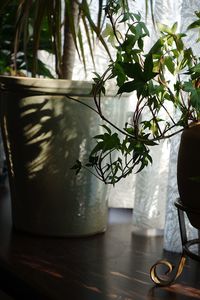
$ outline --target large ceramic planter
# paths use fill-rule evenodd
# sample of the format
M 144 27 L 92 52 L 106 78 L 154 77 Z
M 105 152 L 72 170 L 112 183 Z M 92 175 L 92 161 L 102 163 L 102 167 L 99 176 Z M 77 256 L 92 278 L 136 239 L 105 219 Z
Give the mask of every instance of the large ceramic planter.
M 85 171 L 81 172 L 77 177 L 71 169 L 76 159 L 84 160 L 89 153 L 93 136 L 97 134 L 98 126 L 101 122 L 98 116 L 85 106 L 68 99 L 66 95 L 77 97 L 86 103 L 92 105 L 93 101 L 89 94 L 91 90 L 91 84 L 87 82 L 81 82 L 62 80 L 4 77 L 0 77 L 1 89 L 1 124 L 7 160 L 9 168 L 9 179 L 11 192 L 13 224 L 16 229 L 36 234 L 52 236 L 76 236 L 89 235 L 105 231 L 107 224 L 107 199 L 106 186 L 92 175 Z M 114 114 L 113 102 L 108 97 L 104 102 L 107 112 Z
M 178 182 L 178 187 L 181 200 L 184 205 L 188 211 L 187 215 L 192 225 L 196 228 L 200 229 L 200 203 L 199 199 L 200 187 L 200 124 L 194 124 L 189 128 L 184 130 L 182 134 L 178 156 L 177 176 Z

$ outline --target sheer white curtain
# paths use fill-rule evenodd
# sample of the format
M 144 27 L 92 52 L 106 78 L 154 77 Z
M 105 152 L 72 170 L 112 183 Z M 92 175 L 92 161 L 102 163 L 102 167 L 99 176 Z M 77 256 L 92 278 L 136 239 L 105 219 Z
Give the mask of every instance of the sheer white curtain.
M 177 212 L 174 206 L 174 202 L 178 195 L 178 191 L 176 181 L 176 163 L 180 137 L 177 136 L 172 139 L 164 142 L 159 146 L 154 148 L 152 153 L 153 159 L 153 164 L 137 175 L 132 175 L 119 183 L 111 189 L 110 198 L 110 206 L 117 207 L 134 207 L 133 218 L 133 231 L 137 234 L 164 234 L 164 248 L 168 250 L 177 252 L 181 251 L 180 231 L 179 233 Z M 155 21 L 169 25 L 178 22 L 180 31 L 184 31 L 194 18 L 194 11 L 199 9 L 199 0 L 153 0 Z M 99 73 L 103 72 L 104 68 L 108 62 L 108 58 L 105 54 L 100 45 L 96 49 L 96 65 Z M 145 0 L 137 0 L 133 1 L 129 0 L 133 11 L 139 11 L 144 17 L 145 13 Z M 158 38 L 152 24 L 150 15 L 146 21 L 152 30 L 151 40 L 147 43 L 146 47 L 150 47 L 152 43 Z M 85 75 L 78 62 L 74 70 L 74 79 L 85 79 Z M 88 64 L 88 80 L 92 77 L 93 66 Z M 196 234 L 195 230 L 188 224 L 190 237 L 194 237 Z M 189 39 L 195 42 L 196 38 L 196 34 L 192 33 Z
M 181 243 L 177 212 L 176 208 L 174 206 L 174 202 L 178 195 L 176 175 L 177 156 L 179 145 L 180 136 L 176 136 L 166 143 L 166 141 L 158 147 L 153 149 L 153 165 L 137 175 L 135 190 L 135 202 L 133 216 L 133 229 L 135 233 L 144 234 L 162 234 L 164 229 L 164 248 L 167 250 L 177 252 L 181 252 Z M 176 1 L 172 0 L 154 0 L 154 9 L 155 21 L 169 25 L 171 25 L 175 22 L 178 22 L 180 31 L 184 32 L 187 27 L 193 20 L 195 18 L 194 11 L 199 9 L 199 0 L 180 0 Z M 186 221 L 188 234 L 189 238 L 194 238 L 197 234 L 196 230 Z M 194 45 L 197 38 L 197 33 L 194 32 L 189 36 L 185 42 L 191 44 L 191 40 Z M 196 51 L 199 50 L 196 44 Z
M 165 225 L 164 244 L 164 248 L 167 250 L 177 252 L 181 252 L 181 242 L 178 223 L 177 212 L 174 206 L 175 199 L 179 196 L 177 187 L 176 182 L 176 173 L 177 153 L 179 148 L 179 144 L 180 136 L 175 136 L 171 141 L 169 177 L 167 195 L 168 195 L 167 199 L 166 220 Z M 193 21 L 195 17 L 194 12 L 199 10 L 200 6 L 199 0 L 179 0 L 178 7 L 178 11 L 180 23 L 180 31 L 184 32 L 189 24 Z M 196 53 L 199 53 L 200 47 L 195 42 L 198 36 L 198 31 L 192 30 L 190 34 L 185 41 L 188 45 L 192 46 Z M 197 236 L 197 231 L 190 224 L 187 220 L 186 225 L 189 239 L 196 238 Z M 169 0 L 165 2 L 173 2 L 173 0 Z
M 135 185 L 133 220 L 133 231 L 135 234 L 146 235 L 163 235 L 165 219 L 165 210 L 167 198 L 167 188 L 169 165 L 169 161 L 170 145 L 169 141 L 164 141 L 158 146 L 152 148 L 151 152 L 153 160 L 153 164 L 146 168 L 136 176 Z M 166 1 L 154 1 L 154 13 L 156 22 L 166 23 L 165 13 L 160 13 L 162 10 L 161 6 L 166 5 Z M 150 32 L 151 38 L 147 40 L 146 47 L 148 50 L 157 39 L 158 36 L 152 23 L 151 15 L 146 20 Z M 145 1 L 139 1 L 135 1 L 135 9 L 140 11 L 144 16 L 144 7 Z
M 172 139 L 163 143 L 158 147 L 153 149 L 152 153 L 154 164 L 137 175 L 135 187 L 135 200 L 133 216 L 133 232 L 141 234 L 162 234 L 164 230 L 164 248 L 169 251 L 180 252 L 181 250 L 181 244 L 177 212 L 174 206 L 174 202 L 178 195 L 176 176 L 176 167 L 180 136 L 177 136 Z M 184 31 L 194 18 L 194 11 L 199 9 L 199 0 L 180 0 L 176 1 L 172 0 L 154 0 L 154 11 L 155 21 L 169 25 L 172 25 L 174 22 L 178 22 L 180 31 Z M 194 238 L 197 234 L 195 229 L 187 221 L 187 228 L 190 238 Z M 191 39 L 195 44 L 196 37 L 195 32 L 186 41 L 191 43 Z M 155 39 L 155 35 L 152 39 Z

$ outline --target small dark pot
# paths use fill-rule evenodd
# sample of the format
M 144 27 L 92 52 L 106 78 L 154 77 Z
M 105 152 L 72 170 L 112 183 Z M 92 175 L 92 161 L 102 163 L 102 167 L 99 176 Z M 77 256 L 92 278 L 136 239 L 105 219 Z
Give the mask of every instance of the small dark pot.
M 183 204 L 186 208 L 188 210 L 187 214 L 189 219 L 191 223 L 195 228 L 200 229 L 200 203 L 199 199 L 200 185 L 200 124 L 191 126 L 190 128 L 184 130 L 182 134 L 178 156 L 177 172 L 177 176 L 178 188 L 181 200 Z

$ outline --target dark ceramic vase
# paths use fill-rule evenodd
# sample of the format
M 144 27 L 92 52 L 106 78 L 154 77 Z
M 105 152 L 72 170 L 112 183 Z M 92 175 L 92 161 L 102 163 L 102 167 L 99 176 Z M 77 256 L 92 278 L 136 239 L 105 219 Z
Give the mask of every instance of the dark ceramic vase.
M 181 138 L 180 146 L 178 156 L 177 173 L 178 191 L 179 189 L 180 198 L 182 203 L 186 209 L 188 217 L 191 223 L 195 228 L 200 229 L 200 176 L 200 123 L 193 125 L 183 131 Z

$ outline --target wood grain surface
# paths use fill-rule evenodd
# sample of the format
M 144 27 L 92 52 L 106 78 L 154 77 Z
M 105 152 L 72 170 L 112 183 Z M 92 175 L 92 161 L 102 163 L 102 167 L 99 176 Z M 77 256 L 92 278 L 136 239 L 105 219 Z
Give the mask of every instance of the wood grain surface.
M 174 285 L 164 288 L 156 288 L 149 277 L 149 269 L 157 260 L 164 257 L 175 263 L 178 261 L 179 255 L 163 251 L 163 238 L 138 236 L 132 233 L 131 218 L 131 212 L 127 210 L 112 209 L 110 212 L 109 225 L 106 233 L 86 238 L 48 238 L 28 235 L 20 232 L 15 232 L 12 228 L 11 219 L 10 198 L 8 188 L 0 189 L 0 288 L 15 299 L 32 299 L 37 300 L 41 299 L 64 300 L 68 299 L 73 300 L 165 300 L 179 299 L 184 300 L 200 299 L 200 266 L 198 262 L 187 259 L 187 263 L 181 276 Z

